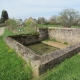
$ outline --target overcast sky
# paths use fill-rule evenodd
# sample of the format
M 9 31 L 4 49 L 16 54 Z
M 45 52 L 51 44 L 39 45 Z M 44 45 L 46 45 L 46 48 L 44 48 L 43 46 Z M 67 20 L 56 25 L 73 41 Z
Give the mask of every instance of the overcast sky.
M 49 18 L 53 15 L 58 15 L 60 11 L 61 11 L 66 8 L 71 8 L 79 11 L 80 13 L 80 0 L 0 0 L 0 16 L 2 11 L 2 10 L 6 10 L 7 11 L 10 18 L 15 18 L 19 19 L 20 18 L 24 20 L 25 19 L 31 17 L 36 18 L 40 17 L 44 17 L 48 19 Z

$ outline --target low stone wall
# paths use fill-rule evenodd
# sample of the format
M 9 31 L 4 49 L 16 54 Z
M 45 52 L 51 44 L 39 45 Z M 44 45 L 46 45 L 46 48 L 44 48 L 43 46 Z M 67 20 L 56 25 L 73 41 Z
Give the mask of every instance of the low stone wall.
M 26 47 L 20 43 L 16 41 L 17 40 L 10 38 L 12 37 L 6 37 L 5 40 L 7 44 L 11 49 L 15 49 L 15 50 L 18 54 L 20 56 L 28 63 L 31 64 L 33 72 L 35 75 L 38 75 L 39 71 L 38 69 L 39 67 L 40 56 L 36 54 L 30 49 Z
M 31 49 L 28 48 L 23 45 L 21 44 L 23 43 L 19 43 L 23 41 L 20 41 L 16 38 L 19 37 L 17 38 L 22 38 L 17 36 L 16 37 L 14 36 L 8 36 L 10 37 L 6 37 L 5 40 L 9 47 L 13 49 L 15 49 L 15 50 L 18 54 L 18 55 L 22 56 L 22 57 L 28 64 L 28 61 L 31 65 L 34 75 L 36 76 L 40 75 L 44 73 L 49 69 L 51 69 L 55 66 L 57 66 L 55 65 L 60 63 L 67 58 L 68 58 L 78 53 L 79 51 L 80 53 L 80 43 L 76 43 L 76 44 L 63 49 L 58 50 L 54 52 L 42 55 L 38 55 L 34 53 Z M 27 40 L 31 41 L 30 40 L 32 41 L 32 39 L 33 39 L 33 42 L 31 43 L 33 43 L 35 38 L 33 38 L 32 38 L 28 36 L 25 36 L 30 38 Z M 29 46 L 29 43 L 28 44 Z
M 54 38 L 59 41 L 63 42 L 67 42 L 71 44 L 77 43 L 80 42 L 80 29 L 78 28 L 48 28 L 48 32 L 49 38 Z
M 42 74 L 48 70 L 49 69 L 51 69 L 58 64 L 59 64 L 64 60 L 67 58 L 69 58 L 74 55 L 80 52 L 80 43 L 78 43 L 76 44 L 63 49 L 58 50 L 54 52 L 47 54 L 41 56 L 41 66 L 39 68 L 40 74 Z

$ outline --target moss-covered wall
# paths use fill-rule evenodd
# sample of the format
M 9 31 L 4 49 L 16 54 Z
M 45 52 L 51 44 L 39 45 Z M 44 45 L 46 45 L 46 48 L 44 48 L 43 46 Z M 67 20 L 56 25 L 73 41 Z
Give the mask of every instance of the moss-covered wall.
M 40 34 L 33 34 L 29 35 L 31 34 L 27 34 L 25 35 L 21 35 L 9 36 L 13 39 L 14 39 L 24 45 L 28 45 L 33 44 L 40 42 L 39 35 Z

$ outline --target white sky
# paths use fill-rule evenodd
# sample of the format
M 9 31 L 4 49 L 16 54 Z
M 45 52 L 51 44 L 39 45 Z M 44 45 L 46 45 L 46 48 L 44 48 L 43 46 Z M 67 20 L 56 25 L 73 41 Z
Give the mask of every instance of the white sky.
M 58 15 L 60 11 L 61 11 L 66 8 L 71 8 L 79 11 L 80 13 L 80 0 L 0 0 L 0 16 L 3 9 L 7 11 L 10 18 L 20 18 L 24 20 L 25 19 L 31 17 L 36 18 L 40 17 L 44 17 L 48 19 L 49 18 L 53 15 Z

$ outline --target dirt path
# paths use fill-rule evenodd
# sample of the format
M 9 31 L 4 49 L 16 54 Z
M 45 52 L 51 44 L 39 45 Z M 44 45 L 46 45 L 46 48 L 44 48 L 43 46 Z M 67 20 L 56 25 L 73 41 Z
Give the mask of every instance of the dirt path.
M 61 49 L 62 49 L 69 46 L 70 45 L 68 45 L 61 43 L 50 41 L 41 41 L 44 43 L 52 46 L 57 47 Z
M 4 32 L 4 28 L 6 27 L 0 27 L 0 37 Z

